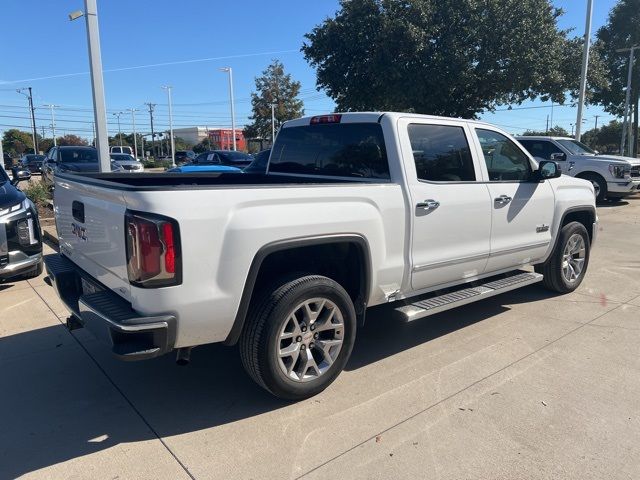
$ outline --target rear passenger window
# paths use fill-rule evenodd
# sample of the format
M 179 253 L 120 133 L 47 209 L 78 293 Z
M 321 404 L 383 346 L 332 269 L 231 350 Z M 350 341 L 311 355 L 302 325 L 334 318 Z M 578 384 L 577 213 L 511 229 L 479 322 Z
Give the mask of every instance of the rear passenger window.
M 390 176 L 388 163 L 381 125 L 377 123 L 348 123 L 346 124 L 324 124 L 282 128 L 278 134 L 270 159 L 269 172 L 276 173 L 301 174 L 324 176 L 378 179 L 388 180 Z
M 475 181 L 476 177 L 469 145 L 462 127 L 455 126 L 435 125 L 411 124 L 408 129 L 418 179 L 427 181 L 446 182 Z

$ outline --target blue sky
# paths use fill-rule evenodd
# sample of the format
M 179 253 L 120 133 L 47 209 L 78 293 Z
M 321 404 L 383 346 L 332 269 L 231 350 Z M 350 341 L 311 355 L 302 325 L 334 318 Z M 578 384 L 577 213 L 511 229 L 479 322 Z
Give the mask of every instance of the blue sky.
M 307 114 L 317 114 L 334 109 L 331 100 L 315 90 L 315 72 L 306 62 L 299 50 L 305 34 L 338 9 L 338 0 L 247 0 L 237 3 L 206 0 L 186 0 L 179 2 L 164 0 L 98 0 L 103 65 L 110 135 L 117 132 L 116 112 L 135 107 L 138 130 L 149 131 L 149 118 L 144 102 L 157 103 L 154 119 L 158 129 L 168 128 L 167 96 L 160 86 L 173 85 L 174 126 L 230 126 L 227 75 L 218 69 L 230 65 L 234 72 L 237 124 L 244 125 L 250 112 L 249 96 L 254 86 L 254 78 L 276 57 L 283 62 L 287 71 L 302 83 L 302 97 Z M 39 106 L 52 103 L 60 106 L 56 111 L 57 134 L 68 133 L 91 136 L 92 106 L 84 19 L 69 22 L 67 13 L 83 8 L 83 0 L 2 0 L 0 23 L 0 131 L 17 126 L 29 127 L 26 99 L 14 89 L 27 86 L 33 87 L 38 130 L 51 124 L 49 110 Z M 516 134 L 527 128 L 544 129 L 549 108 L 521 108 L 543 105 L 539 102 L 529 102 L 512 110 L 488 114 L 482 117 Z M 587 0 L 556 0 L 555 4 L 566 11 L 560 22 L 561 28 L 574 28 L 574 35 L 583 34 Z M 604 23 L 615 0 L 594 0 L 593 32 Z M 576 117 L 576 108 L 555 107 L 553 121 L 569 130 Z M 600 124 L 613 118 L 598 108 L 587 108 L 585 130 L 593 127 L 594 115 L 601 115 Z M 131 130 L 131 114 L 120 117 L 123 131 Z

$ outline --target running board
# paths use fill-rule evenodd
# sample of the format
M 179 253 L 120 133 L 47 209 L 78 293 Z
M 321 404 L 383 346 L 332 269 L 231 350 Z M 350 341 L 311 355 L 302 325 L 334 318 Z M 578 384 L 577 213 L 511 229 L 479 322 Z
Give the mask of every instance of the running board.
M 541 281 L 543 279 L 543 275 L 531 272 L 516 271 L 503 277 L 490 281 L 486 283 L 467 288 L 451 291 L 441 295 L 428 297 L 418 301 L 396 308 L 395 311 L 399 313 L 405 321 L 409 322 L 415 320 L 487 298 L 512 290 Z

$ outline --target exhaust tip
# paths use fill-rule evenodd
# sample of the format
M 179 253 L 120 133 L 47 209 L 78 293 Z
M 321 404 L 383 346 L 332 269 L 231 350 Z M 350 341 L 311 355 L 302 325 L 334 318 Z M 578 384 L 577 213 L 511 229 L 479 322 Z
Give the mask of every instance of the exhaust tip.
M 182 347 L 184 348 L 180 348 L 177 350 L 176 359 L 176 364 L 180 366 L 185 366 L 189 364 L 190 363 L 190 359 L 192 347 Z

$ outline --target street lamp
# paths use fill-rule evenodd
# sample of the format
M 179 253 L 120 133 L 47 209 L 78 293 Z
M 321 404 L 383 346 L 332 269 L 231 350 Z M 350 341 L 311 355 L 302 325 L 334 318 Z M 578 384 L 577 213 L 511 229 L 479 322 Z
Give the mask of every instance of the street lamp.
M 591 25 L 592 21 L 593 4 L 593 0 L 588 0 L 587 10 L 584 39 L 584 44 L 579 92 L 579 98 L 577 112 L 575 140 L 580 141 L 581 137 L 581 128 L 587 80 L 588 67 L 590 44 Z
M 51 122 L 52 135 L 53 137 L 54 146 L 57 146 L 57 143 L 55 131 L 55 121 L 54 108 L 60 107 L 58 106 L 60 105 L 48 104 L 44 104 L 43 107 L 48 107 L 50 108 L 52 124 Z
M 161 88 L 167 91 L 168 99 L 169 110 L 170 132 L 171 155 L 172 163 L 172 167 L 176 167 L 175 160 L 175 148 L 173 131 L 172 116 L 172 99 L 171 94 L 172 86 L 162 86 Z
M 118 129 L 118 134 L 120 147 L 122 147 L 122 139 L 120 125 L 120 116 L 124 113 L 122 112 L 113 113 L 113 115 L 117 117 Z M 120 149 L 121 153 L 122 153 L 122 148 Z
M 102 172 L 111 172 L 108 137 L 102 68 L 97 10 L 97 0 L 84 0 L 85 8 L 84 12 L 78 10 L 69 14 L 69 20 L 72 21 L 84 16 L 86 20 L 87 37 L 90 66 L 94 112 L 94 118 L 96 130 L 96 147 L 98 151 L 99 163 L 99 170 Z
M 135 112 L 139 110 L 135 109 L 132 108 L 127 110 L 131 113 L 132 119 L 133 132 L 134 146 L 134 157 L 137 161 L 138 158 L 137 151 L 137 138 L 135 120 Z
M 230 101 L 231 114 L 232 128 L 233 149 L 235 152 L 236 148 L 235 123 L 234 95 L 233 92 L 233 76 L 231 67 L 222 67 L 219 71 L 228 72 L 229 83 Z
M 27 97 L 29 104 L 29 108 L 31 116 L 32 128 L 32 135 L 34 154 L 38 154 L 37 133 L 35 119 L 35 115 L 34 113 L 35 109 L 33 105 L 32 87 L 25 87 L 27 88 L 22 88 L 15 90 L 19 93 L 24 95 Z M 28 90 L 28 95 L 23 91 Z

